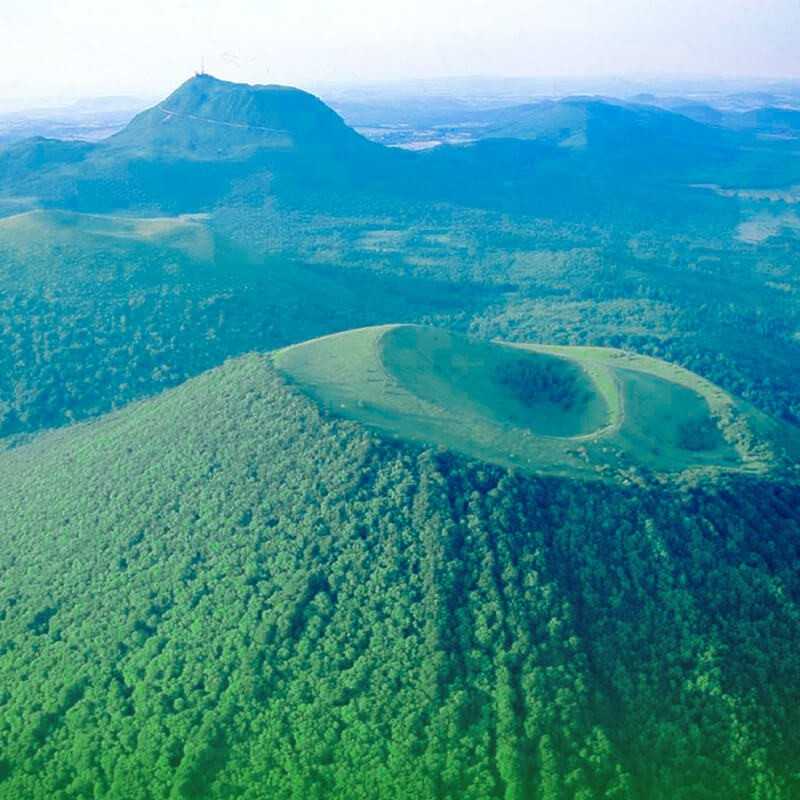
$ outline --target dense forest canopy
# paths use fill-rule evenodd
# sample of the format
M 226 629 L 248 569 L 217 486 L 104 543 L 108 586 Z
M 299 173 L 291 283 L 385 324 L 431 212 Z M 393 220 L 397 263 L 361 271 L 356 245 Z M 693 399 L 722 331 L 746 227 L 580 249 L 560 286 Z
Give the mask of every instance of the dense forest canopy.
M 323 417 L 312 403 L 283 385 L 266 358 L 250 356 L 98 422 L 55 433 L 0 456 L 0 603 L 3 637 L 0 653 L 0 798 L 320 797 L 541 798 L 793 798 L 797 793 L 799 703 L 800 495 L 795 486 L 746 478 L 640 487 L 539 478 L 379 439 L 356 424 Z

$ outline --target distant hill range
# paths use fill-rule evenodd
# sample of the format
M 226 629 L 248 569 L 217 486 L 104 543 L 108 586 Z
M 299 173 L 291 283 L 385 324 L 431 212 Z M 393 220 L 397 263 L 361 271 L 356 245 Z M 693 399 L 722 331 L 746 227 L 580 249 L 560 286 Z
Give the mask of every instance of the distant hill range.
M 485 127 L 478 133 L 481 138 L 511 138 L 550 141 L 562 147 L 585 149 L 612 155 L 642 151 L 647 155 L 684 152 L 689 159 L 704 155 L 712 148 L 722 149 L 730 143 L 719 131 L 675 113 L 653 107 L 625 105 L 595 98 L 569 98 L 562 100 L 503 109 L 476 117 L 483 120 Z
M 775 105 L 775 98 L 769 95 L 748 96 L 752 106 L 741 108 L 730 104 L 713 105 L 709 103 L 688 100 L 684 98 L 659 98 L 652 95 L 642 95 L 632 98 L 632 102 L 649 106 L 655 106 L 684 116 L 701 123 L 724 128 L 735 131 L 745 131 L 763 135 L 783 135 L 794 138 L 800 138 L 800 101 L 789 105 Z
M 800 96 L 785 98 L 767 93 L 700 98 L 693 96 L 662 96 L 642 93 L 623 97 L 601 94 L 583 95 L 575 94 L 557 98 L 536 98 L 523 103 L 497 103 L 484 98 L 483 105 L 442 97 L 400 97 L 393 103 L 344 100 L 335 105 L 345 119 L 367 135 L 387 144 L 412 148 L 430 147 L 442 142 L 456 143 L 502 134 L 527 138 L 558 138 L 559 131 L 581 130 L 583 123 L 581 116 L 597 118 L 604 114 L 624 132 L 626 124 L 646 129 L 657 137 L 661 135 L 653 117 L 660 112 L 667 112 L 706 125 L 735 131 L 769 135 L 775 133 L 798 135 L 797 115 L 800 111 Z M 674 119 L 667 127 L 686 126 L 685 121 Z
M 122 96 L 86 98 L 64 106 L 0 110 L 0 145 L 38 136 L 61 139 L 94 141 L 106 138 L 124 127 L 133 116 L 149 104 L 141 98 Z
M 420 156 L 375 144 L 349 127 L 338 114 L 313 95 L 289 87 L 234 84 L 203 74 L 190 79 L 159 104 L 137 115 L 123 130 L 100 142 L 63 142 L 39 138 L 13 143 L 0 151 L 0 199 L 5 196 L 4 208 L 18 209 L 20 197 L 31 207 L 50 206 L 96 212 L 127 208 L 183 212 L 205 211 L 224 202 L 254 202 L 273 195 L 295 203 L 319 202 L 336 208 L 392 196 L 405 202 L 451 200 L 457 196 L 468 205 L 500 205 L 540 212 L 550 197 L 561 208 L 565 191 L 583 215 L 593 206 L 580 200 L 597 196 L 597 180 L 605 181 L 604 190 L 610 198 L 646 179 L 724 184 L 723 174 L 745 150 L 769 174 L 779 173 L 767 144 L 753 156 L 748 134 L 767 131 L 784 135 L 796 125 L 795 112 L 767 109 L 738 118 L 739 126 L 709 124 L 698 111 L 696 120 L 669 110 L 592 98 L 574 98 L 485 111 L 466 111 L 458 123 L 444 123 L 423 135 L 423 143 L 462 142 L 456 154 L 443 147 Z

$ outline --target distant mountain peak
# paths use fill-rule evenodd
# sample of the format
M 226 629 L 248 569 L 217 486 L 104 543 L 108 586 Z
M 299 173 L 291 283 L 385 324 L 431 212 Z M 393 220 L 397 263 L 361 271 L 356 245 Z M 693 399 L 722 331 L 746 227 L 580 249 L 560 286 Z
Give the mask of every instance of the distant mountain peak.
M 218 157 L 223 154 L 238 155 L 243 149 L 290 149 L 298 147 L 328 147 L 361 140 L 360 136 L 347 126 L 338 114 L 312 94 L 290 86 L 234 83 L 205 73 L 198 73 L 187 80 L 161 102 L 136 117 L 129 126 L 114 138 L 116 144 L 127 146 L 133 144 L 150 148 L 185 151 L 196 157 Z
M 230 81 L 205 72 L 196 73 L 181 84 L 171 93 L 170 97 L 189 91 L 200 89 L 206 91 L 211 90 L 225 92 L 249 92 L 253 93 L 270 92 L 296 93 L 313 98 L 311 94 L 295 87 L 278 84 L 253 84 Z

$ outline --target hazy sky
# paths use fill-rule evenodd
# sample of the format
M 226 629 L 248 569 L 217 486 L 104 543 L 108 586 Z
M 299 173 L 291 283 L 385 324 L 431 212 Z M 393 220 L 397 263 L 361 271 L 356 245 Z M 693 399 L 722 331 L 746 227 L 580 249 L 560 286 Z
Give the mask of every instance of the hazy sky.
M 208 71 L 227 79 L 307 85 L 328 81 L 357 81 L 466 75 L 553 76 L 672 74 L 800 77 L 800 0 L 393 0 L 191 0 L 0 0 L 0 99 L 103 94 L 161 94 L 193 73 L 204 54 Z

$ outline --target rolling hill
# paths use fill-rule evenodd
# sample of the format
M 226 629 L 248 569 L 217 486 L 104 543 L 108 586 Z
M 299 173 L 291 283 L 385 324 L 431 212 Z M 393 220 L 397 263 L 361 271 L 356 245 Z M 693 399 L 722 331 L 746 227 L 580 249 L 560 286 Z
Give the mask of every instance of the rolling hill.
M 617 166 L 626 163 L 649 168 L 649 172 L 694 168 L 728 162 L 741 143 L 733 134 L 718 127 L 716 118 L 707 120 L 675 110 L 603 97 L 570 96 L 559 100 L 544 100 L 518 105 L 477 110 L 469 109 L 430 110 L 427 116 L 414 107 L 398 109 L 393 113 L 389 109 L 377 110 L 379 118 L 385 118 L 388 123 L 365 129 L 380 140 L 393 141 L 405 146 L 424 144 L 429 147 L 442 142 L 453 144 L 490 139 L 513 139 L 551 145 L 584 157 L 589 163 L 598 159 L 611 159 Z M 397 118 L 404 109 L 408 118 L 401 124 Z
M 635 150 L 648 149 L 653 156 L 664 149 L 674 150 L 684 146 L 692 154 L 696 149 L 721 148 L 726 144 L 725 138 L 712 128 L 666 110 L 645 106 L 626 105 L 597 98 L 575 98 L 536 104 L 501 110 L 482 136 L 527 139 L 543 139 L 554 142 L 561 146 L 575 149 L 610 150 L 622 148 Z
M 794 798 L 798 791 L 797 760 L 800 525 L 798 488 L 778 475 L 707 471 L 636 483 L 547 477 L 494 465 L 372 432 L 356 418 L 378 408 L 332 416 L 274 368 L 292 353 L 319 354 L 320 341 L 295 350 L 234 360 L 171 391 L 90 423 L 51 433 L 0 455 L 0 799 L 155 798 L 424 798 L 472 800 L 620 798 L 626 800 Z M 390 368 L 419 402 L 441 386 L 465 423 L 477 412 L 504 421 L 521 412 L 519 395 L 504 395 L 474 368 L 485 357 L 501 364 L 509 352 L 450 342 L 458 355 L 443 372 L 435 334 L 421 329 L 391 328 Z M 603 409 L 591 400 L 574 421 L 551 399 L 532 403 L 542 424 L 579 435 L 602 421 Z M 552 387 L 588 390 L 586 380 L 562 355 L 516 350 L 513 357 L 543 368 Z M 371 364 L 367 337 L 356 333 L 355 353 Z M 413 345 L 437 370 L 425 374 L 408 349 Z
M 733 131 L 748 132 L 767 137 L 784 137 L 788 139 L 796 139 L 800 133 L 800 111 L 794 107 L 774 106 L 774 98 L 764 98 L 772 102 L 765 105 L 758 102 L 757 107 L 745 110 L 724 109 L 698 102 L 692 102 L 679 98 L 648 98 L 648 104 L 657 103 L 663 108 L 703 124 L 726 128 Z
M 728 115 L 725 120 L 725 124 L 732 129 L 753 131 L 759 134 L 767 136 L 783 137 L 796 140 L 800 137 L 800 113 L 797 109 L 767 107 L 741 113 L 737 115 Z

